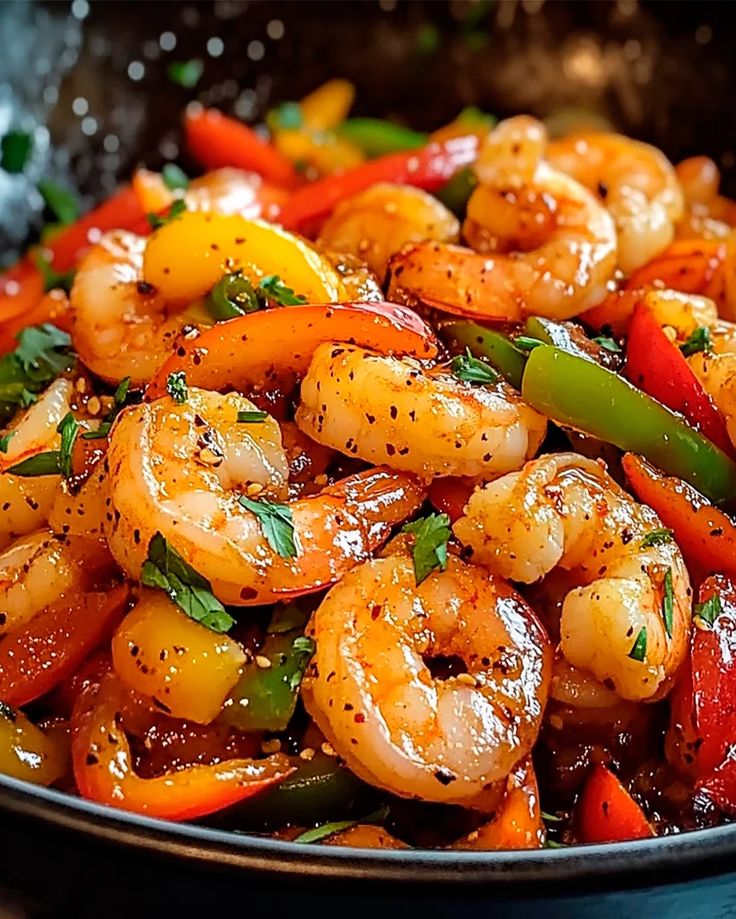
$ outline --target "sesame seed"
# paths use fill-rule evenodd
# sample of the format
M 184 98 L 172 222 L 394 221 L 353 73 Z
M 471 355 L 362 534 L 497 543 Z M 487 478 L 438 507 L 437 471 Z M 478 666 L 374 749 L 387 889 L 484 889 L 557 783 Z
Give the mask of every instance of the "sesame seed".
M 85 393 L 87 389 L 87 380 L 83 377 L 79 377 L 76 381 L 75 386 L 76 390 L 80 393 Z
M 267 657 L 263 655 L 256 655 L 255 662 L 258 668 L 263 669 L 270 669 L 272 665 L 271 660 Z
M 87 411 L 90 415 L 94 416 L 98 415 L 101 409 L 101 404 L 100 399 L 96 396 L 92 396 L 87 403 Z
M 335 757 L 337 754 L 334 748 L 331 744 L 327 742 L 323 742 L 321 745 L 321 749 L 323 753 L 327 756 Z
M 264 486 L 259 483 L 250 483 L 246 488 L 247 495 L 252 496 L 258 495 L 264 491 Z

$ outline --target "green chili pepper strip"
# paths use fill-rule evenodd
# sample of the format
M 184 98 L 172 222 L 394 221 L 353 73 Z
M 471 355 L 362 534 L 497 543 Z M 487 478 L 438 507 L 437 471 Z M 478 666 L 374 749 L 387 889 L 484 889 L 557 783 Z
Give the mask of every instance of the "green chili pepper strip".
M 338 135 L 356 145 L 369 157 L 375 157 L 391 153 L 422 148 L 428 143 L 427 135 L 381 119 L 365 118 L 352 118 L 344 121 L 337 129 Z
M 593 362 L 548 345 L 541 345 L 530 352 L 523 378 L 522 395 L 526 402 L 559 424 L 573 427 L 625 450 L 642 455 L 666 473 L 686 480 L 712 501 L 722 502 L 736 496 L 736 464 L 720 450 L 671 411 L 636 388 L 623 378 Z
M 465 167 L 457 172 L 435 195 L 446 207 L 458 216 L 463 216 L 466 210 L 468 199 L 478 183 L 473 170 L 469 167 Z
M 515 388 L 520 389 L 523 372 L 527 356 L 514 346 L 509 337 L 499 332 L 488 329 L 478 324 L 465 321 L 457 321 L 444 326 L 442 332 L 443 337 L 457 343 L 464 348 L 469 348 L 474 357 L 486 359 Z
M 300 628 L 268 634 L 254 661 L 246 665 L 238 682 L 233 688 L 225 702 L 219 721 L 242 731 L 280 731 L 286 729 L 295 709 L 301 679 L 314 647 L 312 640 L 303 636 L 303 621 Z M 267 660 L 271 666 L 263 666 Z

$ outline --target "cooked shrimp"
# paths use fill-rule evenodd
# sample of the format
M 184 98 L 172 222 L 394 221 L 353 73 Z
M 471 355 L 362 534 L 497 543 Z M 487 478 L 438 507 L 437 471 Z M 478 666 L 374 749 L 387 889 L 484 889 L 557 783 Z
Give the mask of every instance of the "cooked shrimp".
M 317 644 L 302 686 L 302 696 L 309 713 L 350 769 L 367 782 L 404 797 L 477 806 L 503 791 L 496 787 L 531 748 L 539 730 L 549 682 L 552 652 L 545 633 L 526 604 L 510 587 L 478 568 L 451 557 L 446 571 L 433 573 L 417 587 L 411 557 L 400 554 L 368 562 L 352 570 L 331 590 L 313 615 L 308 631 Z M 433 677 L 429 664 L 439 658 L 461 661 L 462 673 L 444 678 Z
M 36 530 L 46 522 L 60 480 L 58 475 L 21 477 L 10 474 L 4 471 L 36 454 L 57 449 L 61 438 L 56 429 L 59 423 L 69 410 L 69 402 L 73 392 L 72 383 L 65 379 L 57 379 L 40 397 L 38 401 L 17 417 L 4 433 L 11 435 L 5 452 L 0 455 L 0 551 L 16 537 Z
M 113 555 L 126 573 L 137 579 L 152 537 L 158 530 L 192 567 L 211 582 L 214 593 L 222 602 L 237 605 L 261 604 L 327 586 L 364 558 L 387 538 L 392 527 L 414 512 L 423 499 L 423 491 L 412 477 L 382 470 L 370 470 L 287 506 L 293 525 L 296 555 L 283 558 L 270 546 L 257 516 L 238 502 L 240 495 L 279 502 L 287 497 L 287 463 L 277 423 L 270 417 L 257 424 L 237 423 L 237 412 L 254 409 L 245 397 L 190 389 L 187 401 L 179 405 L 168 397 L 124 411 L 113 429 L 108 456 L 111 507 L 105 530 Z
M 460 247 L 428 242 L 411 245 L 391 259 L 390 293 L 409 302 L 416 300 L 458 314 L 513 322 L 531 314 L 560 319 L 570 318 L 602 301 L 616 265 L 616 231 L 610 215 L 588 190 L 567 175 L 553 169 L 541 158 L 545 143 L 544 128 L 532 118 L 519 117 L 502 122 L 489 135 L 480 152 L 477 169 L 481 183 L 468 201 L 468 219 L 463 231 L 473 244 L 489 251 L 477 252 Z
M 317 347 L 301 387 L 301 399 L 295 418 L 300 428 L 315 440 L 351 456 L 418 474 L 427 479 L 440 475 L 492 476 L 520 467 L 526 459 L 535 454 L 546 432 L 546 419 L 525 405 L 510 387 L 501 381 L 493 387 L 475 386 L 460 381 L 443 369 L 426 370 L 416 361 L 383 356 L 355 346 L 326 344 Z
M 736 202 L 719 195 L 720 172 L 715 162 L 707 157 L 700 156 L 687 159 L 677 165 L 676 172 L 685 200 L 685 212 L 676 225 L 676 237 L 686 239 L 714 239 L 728 237 L 736 223 Z
M 92 574 L 111 561 L 109 555 L 101 544 L 91 539 L 59 536 L 46 528 L 13 542 L 0 556 L 0 636 L 21 626 L 43 609 L 64 595 L 78 593 L 90 588 Z
M 589 673 L 627 700 L 649 700 L 663 696 L 687 651 L 691 612 L 691 592 L 687 571 L 675 542 L 656 540 L 650 546 L 645 537 L 662 526 L 655 513 L 626 494 L 597 462 L 572 454 L 556 454 L 541 458 L 475 492 L 454 527 L 455 535 L 472 550 L 473 560 L 488 567 L 493 573 L 530 584 L 559 566 L 575 574 L 579 586 L 570 590 L 563 602 L 560 623 L 561 650 L 568 663 Z M 671 604 L 671 615 L 663 612 Z
M 348 253 L 342 252 L 334 252 L 323 248 L 322 254 L 337 272 L 345 292 L 346 301 L 358 303 L 375 302 L 382 302 L 384 297 L 379 280 L 375 275 L 361 259 Z
M 73 317 L 72 337 L 74 346 L 85 365 L 96 374 L 107 381 L 118 382 L 129 375 L 134 385 L 146 383 L 169 355 L 175 340 L 188 320 L 196 324 L 211 324 L 201 309 L 171 310 L 154 289 L 143 281 L 142 270 L 146 239 L 125 231 L 114 231 L 105 235 L 83 259 L 77 271 L 71 294 Z
M 380 279 L 385 277 L 390 256 L 407 243 L 428 240 L 443 242 L 457 242 L 460 227 L 458 220 L 437 198 L 418 188 L 388 183 L 378 183 L 339 205 L 322 228 L 318 244 L 325 249 L 350 253 L 361 258 Z
M 684 200 L 675 169 L 659 149 L 617 134 L 589 133 L 552 141 L 546 153 L 552 166 L 570 176 L 598 195 L 614 219 L 618 236 L 618 265 L 627 275 L 661 253 L 673 240 L 675 224 L 683 214 Z

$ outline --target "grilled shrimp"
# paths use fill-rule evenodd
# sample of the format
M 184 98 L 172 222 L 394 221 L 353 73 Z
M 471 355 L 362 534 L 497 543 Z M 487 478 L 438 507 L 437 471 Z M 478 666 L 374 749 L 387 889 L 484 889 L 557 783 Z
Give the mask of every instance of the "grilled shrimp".
M 414 512 L 425 497 L 415 478 L 385 470 L 369 470 L 283 508 L 293 524 L 295 555 L 283 558 L 268 542 L 258 516 L 239 502 L 240 497 L 281 502 L 288 498 L 287 461 L 276 422 L 268 417 L 259 424 L 238 423 L 238 412 L 255 408 L 245 397 L 190 389 L 187 400 L 180 405 L 167 397 L 125 410 L 112 431 L 108 455 L 110 508 L 104 529 L 113 555 L 127 574 L 138 579 L 151 539 L 158 530 L 194 569 L 210 581 L 215 594 L 222 602 L 237 605 L 261 604 L 325 587 L 366 557 L 387 538 L 392 527 Z
M 687 572 L 678 547 L 667 539 L 647 538 L 662 526 L 653 510 L 638 504 L 617 485 L 597 462 L 572 454 L 556 454 L 529 463 L 523 469 L 492 482 L 473 494 L 454 528 L 455 535 L 471 550 L 473 561 L 487 566 L 494 574 L 532 584 L 559 566 L 573 574 L 578 585 L 568 592 L 562 605 L 559 629 L 562 653 L 571 666 L 585 670 L 627 700 L 659 699 L 669 688 L 673 675 L 686 655 L 691 615 L 691 591 Z
M 684 160 L 676 166 L 676 173 L 685 199 L 685 212 L 676 226 L 676 238 L 693 239 L 716 239 L 728 237 L 736 223 L 736 202 L 718 194 L 720 182 L 720 172 L 715 162 L 707 157 L 698 156 Z
M 506 583 L 492 578 L 481 568 L 450 557 L 446 571 L 432 573 L 417 587 L 411 558 L 403 553 L 368 562 L 352 570 L 329 592 L 313 616 L 307 631 L 316 641 L 316 650 L 301 686 L 306 709 L 350 769 L 367 782 L 403 797 L 484 807 L 502 795 L 506 777 L 535 742 L 546 700 L 551 666 L 551 649 L 546 635 L 526 603 Z M 442 678 L 432 675 L 430 664 L 435 659 L 460 660 L 462 672 Z
M 460 227 L 458 220 L 437 198 L 418 188 L 388 183 L 378 183 L 338 206 L 322 228 L 318 244 L 327 250 L 347 252 L 360 257 L 379 278 L 385 277 L 390 256 L 407 243 L 431 239 L 440 242 L 457 242 Z
M 16 537 L 40 528 L 47 520 L 59 482 L 59 475 L 20 477 L 7 473 L 7 469 L 36 454 L 58 448 L 60 437 L 56 429 L 59 423 L 69 410 L 69 403 L 73 390 L 71 382 L 65 379 L 58 379 L 41 395 L 38 401 L 17 417 L 13 424 L 3 433 L 11 435 L 5 452 L 0 454 L 0 551 Z
M 684 199 L 674 167 L 656 147 L 617 134 L 593 133 L 575 135 L 549 143 L 547 154 L 551 166 L 570 176 L 598 195 L 614 219 L 618 236 L 618 265 L 628 275 L 664 250 L 673 240 L 675 223 L 681 218 L 684 208 Z
M 426 370 L 416 361 L 380 355 L 355 346 L 328 344 L 317 347 L 301 387 L 301 400 L 295 416 L 298 426 L 316 441 L 355 457 L 418 474 L 427 480 L 443 474 L 488 477 L 516 469 L 537 452 L 546 430 L 546 419 L 524 404 L 508 385 L 500 381 L 494 388 L 473 386 L 455 378 L 445 369 Z
M 520 117 L 501 122 L 488 136 L 480 152 L 476 169 L 480 182 L 470 198 L 464 232 L 470 243 L 484 252 L 429 241 L 408 246 L 390 260 L 390 293 L 409 302 L 418 301 L 453 313 L 503 321 L 517 321 L 530 313 L 556 319 L 570 318 L 602 301 L 616 266 L 616 232 L 611 216 L 586 188 L 542 159 L 546 139 L 542 125 L 532 118 Z
M 102 544 L 92 539 L 59 536 L 46 528 L 18 539 L 0 554 L 0 636 L 19 628 L 39 612 L 64 595 L 74 595 L 89 589 L 94 574 L 111 561 L 108 553 Z
M 154 288 L 142 280 L 143 256 L 147 243 L 147 239 L 125 231 L 118 230 L 105 234 L 83 259 L 76 274 L 71 296 L 73 322 L 72 335 L 74 346 L 85 365 L 96 374 L 107 381 L 117 382 L 129 375 L 134 385 L 146 383 L 171 352 L 173 343 L 187 321 L 210 323 L 201 309 L 171 310 Z

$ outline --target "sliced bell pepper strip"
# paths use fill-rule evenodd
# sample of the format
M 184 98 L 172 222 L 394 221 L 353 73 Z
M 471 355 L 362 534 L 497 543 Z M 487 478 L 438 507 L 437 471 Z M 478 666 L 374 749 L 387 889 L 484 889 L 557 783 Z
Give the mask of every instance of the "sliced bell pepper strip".
M 646 303 L 640 302 L 636 307 L 629 324 L 627 342 L 625 372 L 627 377 L 638 387 L 666 406 L 683 415 L 691 425 L 727 454 L 733 455 L 733 448 L 722 416 L 704 390 L 678 347 L 668 339 L 653 313 Z
M 614 774 L 604 766 L 599 764 L 593 767 L 577 805 L 575 814 L 578 838 L 581 843 L 606 843 L 648 838 L 655 835 L 642 810 Z
M 308 302 L 337 302 L 345 298 L 345 290 L 335 269 L 322 255 L 304 241 L 272 224 L 239 216 L 199 212 L 185 212 L 158 229 L 151 237 L 146 247 L 143 260 L 143 279 L 154 286 L 166 302 L 189 302 L 208 293 L 226 273 L 241 269 L 255 285 L 264 276 L 274 274 Z
M 623 458 L 622 463 L 629 485 L 641 502 L 650 506 L 657 514 L 665 526 L 673 530 L 675 539 L 688 565 L 700 572 L 720 571 L 736 577 L 736 524 L 727 514 L 715 507 L 702 495 L 690 485 L 678 478 L 664 475 L 640 457 L 628 452 Z
M 332 130 L 338 126 L 347 116 L 353 104 L 355 97 L 355 86 L 349 81 L 337 78 L 329 80 L 315 89 L 302 99 L 298 105 L 304 128 L 309 131 L 316 132 Z
M 719 503 L 736 496 L 736 463 L 671 411 L 637 389 L 625 379 L 591 361 L 547 345 L 540 345 L 530 353 L 522 381 L 522 396 L 526 402 L 559 424 L 570 426 L 630 452 L 641 454 L 665 471 L 689 482 L 706 496 Z
M 316 346 L 323 343 L 347 341 L 384 353 L 397 353 L 424 359 L 437 355 L 437 344 L 429 327 L 411 310 L 388 303 L 366 303 L 362 304 L 308 305 L 255 312 L 215 325 L 196 338 L 184 341 L 153 378 L 146 392 L 148 400 L 165 396 L 168 376 L 173 372 L 185 371 L 189 385 L 214 390 L 228 388 L 247 393 L 263 385 L 269 375 L 285 373 L 293 380 L 306 373 Z
M 430 192 L 438 190 L 462 168 L 471 164 L 476 158 L 478 147 L 478 137 L 466 136 L 427 146 L 419 151 L 389 154 L 338 175 L 330 176 L 304 186 L 295 192 L 282 209 L 280 220 L 287 229 L 298 230 L 311 229 L 329 215 L 336 205 L 379 182 L 388 182 L 413 185 Z
M 6 775 L 41 785 L 50 785 L 65 774 L 68 764 L 68 748 L 64 747 L 59 736 L 48 735 L 29 721 L 22 712 L 14 710 L 5 703 L 0 702 L 0 774 Z
M 707 776 L 698 782 L 696 786 L 699 792 L 705 792 L 712 801 L 724 812 L 733 815 L 736 811 L 736 751 L 732 748 L 726 759 Z
M 520 389 L 524 368 L 526 364 L 527 355 L 516 347 L 510 337 L 500 332 L 489 329 L 477 323 L 462 320 L 445 324 L 441 328 L 440 333 L 444 339 L 455 343 L 463 348 L 468 348 L 475 357 L 486 359 L 515 389 Z
M 207 169 L 215 169 L 230 166 L 257 173 L 270 182 L 288 188 L 296 187 L 301 181 L 290 161 L 251 128 L 217 110 L 191 106 L 185 113 L 184 128 L 187 146 L 194 157 Z
M 464 509 L 474 489 L 474 484 L 470 481 L 463 478 L 453 477 L 434 478 L 428 489 L 428 498 L 431 504 L 439 511 L 447 514 L 452 524 L 463 515 Z
M 344 121 L 337 129 L 338 136 L 342 137 L 350 141 L 363 150 L 368 157 L 376 157 L 397 152 L 422 148 L 428 143 L 428 135 L 382 119 L 368 118 L 352 118 Z
M 125 732 L 125 709 L 129 702 L 129 694 L 111 674 L 97 686 L 91 686 L 80 695 L 72 717 L 72 759 L 75 779 L 81 796 L 107 805 L 153 817 L 181 821 L 212 813 L 264 790 L 285 778 L 294 770 L 285 754 L 276 754 L 264 760 L 242 759 L 226 760 L 213 765 L 193 765 L 150 779 L 142 778 L 135 773 L 130 745 Z
M 26 327 L 50 323 L 68 332 L 71 330 L 71 314 L 68 296 L 64 291 L 57 289 L 44 294 L 23 312 L 0 323 L 0 355 L 14 350 L 18 346 L 17 336 Z M 29 301 L 35 298 L 35 294 L 27 290 Z
M 84 660 L 100 641 L 107 637 L 122 618 L 127 604 L 130 589 L 125 585 L 120 585 L 105 593 L 99 592 L 89 593 L 56 602 L 39 613 L 22 627 L 8 634 L 0 644 L 0 698 L 12 706 L 23 705 L 38 698 L 54 688 L 78 669 Z
M 219 719 L 220 723 L 227 724 L 243 732 L 262 731 L 276 732 L 286 730 L 296 707 L 301 679 L 314 649 L 313 641 L 302 634 L 308 618 L 308 613 L 302 613 L 301 622 L 290 623 L 297 627 L 274 631 L 277 626 L 275 620 L 270 625 L 264 642 L 257 652 L 259 661 L 254 660 L 246 664 L 238 681 L 225 700 Z M 263 658 L 269 662 L 269 667 L 263 667 Z

